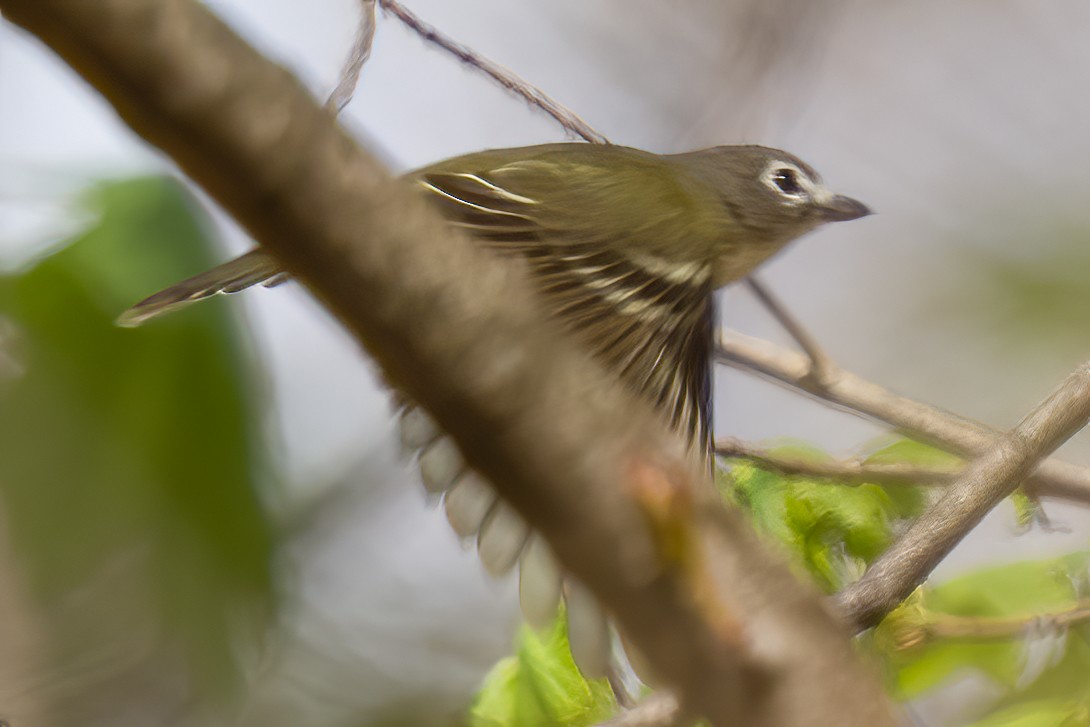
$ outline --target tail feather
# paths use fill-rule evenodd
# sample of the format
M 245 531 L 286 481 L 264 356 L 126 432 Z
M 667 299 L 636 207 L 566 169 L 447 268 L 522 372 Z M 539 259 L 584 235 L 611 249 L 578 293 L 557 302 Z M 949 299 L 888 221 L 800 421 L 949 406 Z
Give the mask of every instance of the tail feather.
M 117 320 L 118 326 L 135 327 L 153 318 L 220 293 L 235 293 L 259 284 L 271 287 L 286 281 L 287 276 L 275 259 L 260 249 L 255 249 L 243 255 L 167 288 L 141 301 L 123 313 Z

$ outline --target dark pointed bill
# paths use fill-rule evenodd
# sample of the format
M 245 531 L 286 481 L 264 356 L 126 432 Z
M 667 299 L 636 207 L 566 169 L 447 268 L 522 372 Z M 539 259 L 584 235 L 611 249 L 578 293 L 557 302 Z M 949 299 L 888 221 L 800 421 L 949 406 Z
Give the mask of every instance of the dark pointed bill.
M 824 219 L 828 221 L 849 221 L 873 214 L 869 207 L 855 199 L 841 195 L 837 195 L 822 207 Z

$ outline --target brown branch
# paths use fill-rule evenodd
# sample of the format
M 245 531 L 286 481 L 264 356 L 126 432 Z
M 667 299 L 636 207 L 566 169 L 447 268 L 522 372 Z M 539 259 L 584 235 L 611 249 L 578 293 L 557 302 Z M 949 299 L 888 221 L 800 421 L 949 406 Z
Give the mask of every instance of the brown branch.
M 687 718 L 682 712 L 677 698 L 672 694 L 661 690 L 646 697 L 633 708 L 623 712 L 607 722 L 601 723 L 598 727 L 683 727 L 693 722 L 692 718 Z
M 1047 632 L 1058 632 L 1080 623 L 1090 620 L 1090 600 L 1081 600 L 1069 608 L 1027 616 L 999 618 L 968 617 L 951 615 L 941 615 L 923 627 L 929 637 L 945 639 L 1003 639 Z
M 835 370 L 835 365 L 817 341 L 769 288 L 754 275 L 750 275 L 746 280 L 747 287 L 800 347 L 809 359 L 809 377 L 813 378 L 819 385 L 829 373 Z
M 889 550 L 873 562 L 861 579 L 840 593 L 839 601 L 846 616 L 861 629 L 872 626 L 912 592 L 967 533 L 1000 501 L 1012 493 L 1042 459 L 1084 426 L 1090 418 L 1090 363 L 1086 363 L 1073 372 L 1010 432 L 996 439 L 988 449 L 969 465 L 938 501 L 913 523 Z
M 806 394 L 842 410 L 887 424 L 912 439 L 928 443 L 947 451 L 968 458 L 989 451 L 1001 433 L 980 423 L 893 393 L 887 389 L 834 365 L 827 370 L 821 383 L 809 376 L 810 366 L 806 357 L 783 347 L 727 330 L 720 335 L 716 350 L 716 360 L 721 363 Z M 1090 469 L 1052 458 L 1039 462 L 1036 471 L 1025 481 L 1031 494 L 1061 498 L 1090 504 Z
M 920 622 L 914 620 L 896 628 L 892 636 L 895 649 L 908 649 L 917 647 L 934 640 L 998 640 L 1032 636 L 1050 632 L 1060 632 L 1070 627 L 1090 620 L 1090 599 L 1083 599 L 1068 607 L 1038 614 L 1006 617 L 971 617 L 925 611 Z
M 544 111 L 568 131 L 591 143 L 608 144 L 608 140 L 572 111 L 550 97 L 540 89 L 530 84 L 509 70 L 455 41 L 422 20 L 396 0 L 377 0 L 383 9 L 397 18 L 427 42 L 437 46 L 455 57 L 461 62 L 487 75 L 505 89 L 518 95 L 531 105 Z
M 880 463 L 868 462 L 860 458 L 834 461 L 826 461 L 779 455 L 732 438 L 718 438 L 715 442 L 715 452 L 720 457 L 743 459 L 752 462 L 762 469 L 786 475 L 832 480 L 839 484 L 858 485 L 871 483 L 894 486 L 941 485 L 949 483 L 957 474 L 956 470 L 929 468 L 907 463 Z
M 326 108 L 338 114 L 351 100 L 359 81 L 362 68 L 371 55 L 375 31 L 375 0 L 361 0 L 360 17 L 357 27 L 357 32 L 348 56 L 340 74 L 338 83 L 326 101 Z
M 195 0 L 0 0 L 3 16 L 33 32 L 105 96 L 134 130 L 164 151 L 315 293 L 365 346 L 391 382 L 429 410 L 466 456 L 549 542 L 562 564 L 596 592 L 629 639 L 690 713 L 704 715 L 715 724 L 784 725 L 893 724 L 890 708 L 875 680 L 855 657 L 845 633 L 810 587 L 795 580 L 781 560 L 766 551 L 738 513 L 724 511 L 702 468 L 651 411 L 590 359 L 540 309 L 522 268 L 496 257 L 446 226 L 427 202 L 360 149 L 289 73 L 261 57 Z

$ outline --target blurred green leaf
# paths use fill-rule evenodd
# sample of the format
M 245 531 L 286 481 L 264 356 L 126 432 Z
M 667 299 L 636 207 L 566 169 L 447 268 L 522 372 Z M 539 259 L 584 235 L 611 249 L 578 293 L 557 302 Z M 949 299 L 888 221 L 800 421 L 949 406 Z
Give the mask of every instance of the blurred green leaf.
M 842 587 L 860 573 L 864 565 L 879 555 L 892 541 L 894 527 L 899 521 L 918 513 L 923 501 L 918 497 L 890 497 L 890 489 L 912 490 L 917 488 L 885 488 L 871 484 L 847 486 L 821 479 L 783 475 L 761 469 L 748 461 L 732 460 L 729 476 L 720 477 L 720 484 L 729 498 L 749 511 L 759 529 L 787 547 L 806 570 L 825 589 L 830 592 Z M 828 456 L 808 446 L 794 444 L 775 448 L 772 454 L 798 460 L 826 460 Z
M 551 629 L 543 634 L 523 624 L 517 639 L 517 650 L 515 655 L 499 662 L 489 674 L 470 711 L 469 727 L 579 727 L 595 724 L 609 718 L 617 707 L 606 679 L 588 681 L 583 678 L 572 660 L 567 638 L 565 617 L 562 611 Z
M 1024 617 L 1027 621 L 1035 615 L 1072 606 L 1078 598 L 1074 580 L 1090 563 L 1089 554 L 1081 553 L 1059 559 L 1020 562 L 976 571 L 936 587 L 925 588 L 887 617 L 876 631 L 876 643 L 882 646 L 890 669 L 892 693 L 900 699 L 913 698 L 933 688 L 960 670 L 974 669 L 988 676 L 999 685 L 1014 690 L 1022 679 L 1026 668 L 1026 640 L 1021 634 L 1008 638 L 923 640 L 920 645 L 910 648 L 897 648 L 897 644 L 918 641 L 910 635 L 930 622 L 948 615 L 983 618 Z M 1083 676 L 1090 662 L 1083 662 Z M 1063 696 L 1070 700 L 1070 691 Z
M 972 723 L 969 727 L 1085 727 L 1090 724 L 1090 711 L 1085 704 L 1062 700 L 1043 700 L 1013 705 L 997 711 L 981 720 Z
M 890 464 L 903 463 L 925 468 L 957 470 L 964 464 L 959 457 L 926 444 L 902 438 L 877 450 L 866 457 L 865 462 L 869 464 Z M 921 514 L 928 501 L 928 490 L 922 487 L 885 486 L 884 490 L 893 502 L 897 516 L 904 518 L 913 518 Z
M 1031 225 L 1004 229 L 985 247 L 967 247 L 954 240 L 949 248 L 956 257 L 948 263 L 959 271 L 958 278 L 949 285 L 935 284 L 921 301 L 919 316 L 931 326 L 938 325 L 972 332 L 977 339 L 988 341 L 1007 357 L 1054 357 L 1062 360 L 1086 355 L 1087 345 L 1083 330 L 1090 311 L 1090 283 L 1084 273 L 1090 263 L 1090 230 L 1082 220 L 1067 216 L 1054 218 L 1050 225 L 1042 225 L 1035 216 Z
M 87 622 L 57 624 L 58 638 L 85 639 L 119 640 L 139 634 L 170 643 L 171 654 L 180 655 L 190 675 L 222 690 L 234 681 L 238 622 L 256 626 L 270 594 L 271 537 L 253 482 L 264 466 L 250 384 L 252 366 L 222 305 L 205 305 L 137 330 L 116 328 L 113 321 L 123 309 L 155 290 L 213 263 L 209 226 L 186 189 L 169 178 L 146 178 L 100 185 L 88 193 L 85 201 L 99 220 L 89 230 L 24 274 L 0 278 L 0 314 L 18 329 L 24 375 L 0 384 L 0 493 L 14 543 L 43 606 L 66 604 L 65 617 L 74 613 Z M 78 594 L 89 602 L 76 608 L 70 601 Z
M 1013 691 L 997 705 L 997 712 L 1018 706 L 1026 702 L 1048 703 L 1053 702 L 1080 706 L 1083 721 L 1075 724 L 1086 724 L 1090 719 L 1090 681 L 1087 677 L 1090 672 L 1090 624 L 1082 623 L 1070 629 L 1058 655 L 1029 685 Z

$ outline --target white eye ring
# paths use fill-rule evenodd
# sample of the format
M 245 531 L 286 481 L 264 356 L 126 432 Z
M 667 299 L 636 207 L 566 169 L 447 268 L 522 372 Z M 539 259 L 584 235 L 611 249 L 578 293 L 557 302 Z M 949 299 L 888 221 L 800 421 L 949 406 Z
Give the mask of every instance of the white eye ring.
M 766 168 L 761 177 L 761 181 L 770 189 L 783 199 L 784 203 L 790 205 L 797 205 L 813 199 L 818 185 L 804 172 L 796 165 L 789 162 L 779 161 L 773 161 Z

